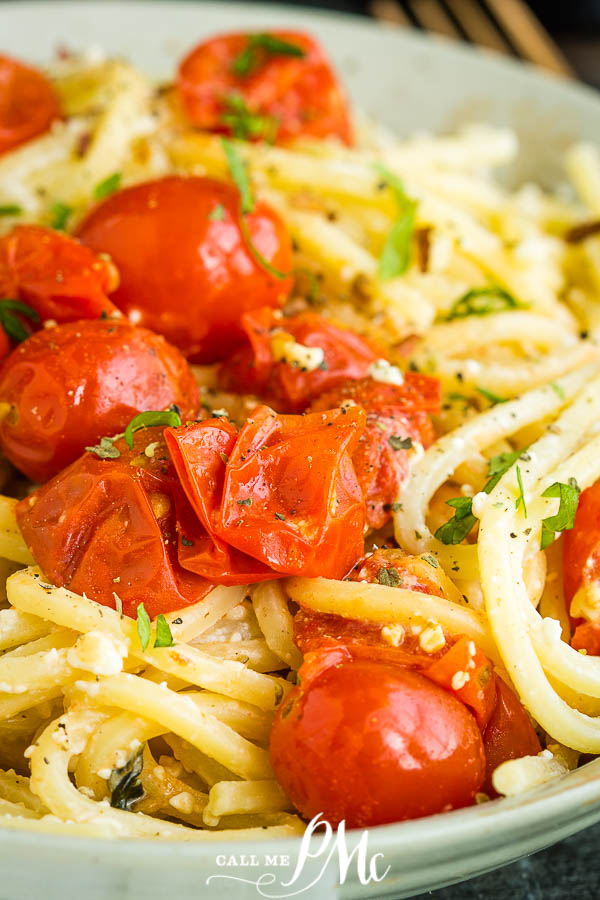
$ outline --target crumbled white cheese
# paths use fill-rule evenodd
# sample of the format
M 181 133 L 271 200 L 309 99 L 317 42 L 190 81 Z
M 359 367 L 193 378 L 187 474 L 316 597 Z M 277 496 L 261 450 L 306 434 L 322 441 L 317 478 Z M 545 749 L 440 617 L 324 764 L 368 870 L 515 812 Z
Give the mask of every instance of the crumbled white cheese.
M 381 630 L 381 635 L 384 640 L 391 645 L 396 647 L 403 643 L 405 634 L 405 630 L 403 626 L 399 624 L 385 625 Z
M 383 383 L 395 385 L 401 385 L 405 382 L 401 371 L 398 367 L 391 365 L 386 359 L 378 359 L 370 365 L 366 373 L 376 381 Z
M 474 495 L 472 502 L 472 513 L 476 518 L 480 519 L 484 511 L 485 505 L 488 499 L 489 495 L 482 491 Z
M 422 650 L 428 653 L 433 653 L 443 648 L 446 642 L 442 627 L 438 624 L 428 623 L 427 627 L 422 631 L 419 637 L 419 644 Z
M 122 641 L 112 638 L 100 631 L 91 631 L 80 636 L 75 645 L 67 652 L 67 660 L 72 667 L 82 669 L 97 675 L 103 675 L 108 676 L 120 673 L 123 667 L 123 659 L 127 654 L 127 649 Z
M 323 349 L 319 347 L 309 347 L 297 342 L 292 335 L 285 332 L 276 332 L 271 339 L 271 349 L 275 360 L 280 361 L 300 369 L 305 372 L 311 372 L 316 370 L 324 363 L 325 357 Z
M 191 814 L 194 809 L 194 799 L 191 793 L 186 791 L 184 791 L 170 798 L 169 803 L 172 806 L 178 811 L 185 814 Z
M 99 770 L 98 770 L 96 774 L 100 778 L 104 780 L 108 780 L 112 774 L 112 770 L 109 768 L 104 768 Z
M 466 672 L 462 671 L 457 671 L 453 676 L 451 682 L 451 686 L 454 691 L 457 691 L 464 687 L 470 679 L 470 675 Z

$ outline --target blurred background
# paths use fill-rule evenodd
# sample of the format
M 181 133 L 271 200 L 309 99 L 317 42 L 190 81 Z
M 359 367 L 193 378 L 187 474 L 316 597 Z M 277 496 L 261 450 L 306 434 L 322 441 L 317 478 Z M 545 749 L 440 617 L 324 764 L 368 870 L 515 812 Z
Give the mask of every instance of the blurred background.
M 559 71 L 563 71 L 600 88 L 600 0 L 476 0 L 286 0 L 298 5 L 328 8 L 386 20 L 402 25 L 411 26 L 484 45 Z

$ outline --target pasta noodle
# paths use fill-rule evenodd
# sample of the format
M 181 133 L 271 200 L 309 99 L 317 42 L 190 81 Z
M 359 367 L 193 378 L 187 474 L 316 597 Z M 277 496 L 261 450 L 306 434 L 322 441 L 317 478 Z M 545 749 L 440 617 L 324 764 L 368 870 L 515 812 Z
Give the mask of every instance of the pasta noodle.
M 377 341 L 396 365 L 439 377 L 445 401 L 436 422 L 438 438 L 427 450 L 412 445 L 408 477 L 393 508 L 395 547 L 433 568 L 438 594 L 392 583 L 299 576 L 254 584 L 216 587 L 201 601 L 164 616 L 173 643 L 156 647 L 157 621 L 144 644 L 136 620 L 46 580 L 19 530 L 14 509 L 25 490 L 2 460 L 0 479 L 8 496 L 0 496 L 0 626 L 0 818 L 2 827 L 106 837 L 157 837 L 182 841 L 300 835 L 304 826 L 273 770 L 268 749 L 272 722 L 296 680 L 303 659 L 293 634 L 296 610 L 366 624 L 376 630 L 411 629 L 411 635 L 467 636 L 514 688 L 548 742 L 542 754 L 505 762 L 494 772 L 494 789 L 509 796 L 566 773 L 587 753 L 600 754 L 600 659 L 571 648 L 571 613 L 563 589 L 561 538 L 540 550 L 543 522 L 557 512 L 558 497 L 544 493 L 556 482 L 585 489 L 600 478 L 600 357 L 595 341 L 600 334 L 600 238 L 562 239 L 587 218 L 600 215 L 600 155 L 593 145 L 576 145 L 566 154 L 565 167 L 575 193 L 569 200 L 529 185 L 510 192 L 494 177 L 495 168 L 515 160 L 519 145 L 512 131 L 477 125 L 450 137 L 419 136 L 400 141 L 375 125 L 357 120 L 357 146 L 302 139 L 286 147 L 248 141 L 235 144 L 257 196 L 279 213 L 293 238 L 296 282 L 289 310 L 311 307 Z M 24 221 L 48 226 L 54 204 L 64 205 L 74 228 L 94 201 L 99 183 L 117 173 L 125 187 L 173 172 L 229 178 L 230 168 L 221 137 L 190 128 L 169 88 L 158 91 L 142 73 L 123 61 L 81 58 L 58 62 L 49 72 L 66 113 L 47 133 L 0 156 L 0 232 Z M 382 250 L 399 213 L 390 178 L 415 202 L 414 227 L 421 245 L 401 275 L 381 277 Z M 193 368 L 206 408 L 225 406 L 233 418 L 245 416 L 254 399 L 218 393 L 214 366 Z M 452 499 L 472 499 L 473 528 L 467 538 L 445 544 L 438 535 Z M 494 296 L 502 301 L 499 309 L 463 312 L 470 298 Z M 368 536 L 372 553 L 391 544 L 391 529 Z M 502 455 L 511 460 L 490 488 L 491 461 Z M 317 291 L 302 289 L 307 272 Z

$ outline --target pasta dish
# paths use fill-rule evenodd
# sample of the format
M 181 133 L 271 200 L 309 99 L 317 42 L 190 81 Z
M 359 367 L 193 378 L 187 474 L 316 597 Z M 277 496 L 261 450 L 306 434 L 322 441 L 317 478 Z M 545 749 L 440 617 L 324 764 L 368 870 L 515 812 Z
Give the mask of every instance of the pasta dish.
M 572 770 L 600 751 L 600 158 L 596 146 L 575 144 L 565 156 L 565 182 L 552 192 L 532 183 L 508 189 L 501 170 L 519 155 L 514 133 L 477 123 L 454 135 L 397 137 L 351 108 L 323 48 L 307 33 L 279 30 L 214 36 L 192 48 L 167 84 L 157 84 L 124 60 L 62 51 L 46 72 L 0 54 L 0 826 L 11 829 L 187 841 L 301 834 L 313 816 L 359 828 L 431 815 L 519 793 Z

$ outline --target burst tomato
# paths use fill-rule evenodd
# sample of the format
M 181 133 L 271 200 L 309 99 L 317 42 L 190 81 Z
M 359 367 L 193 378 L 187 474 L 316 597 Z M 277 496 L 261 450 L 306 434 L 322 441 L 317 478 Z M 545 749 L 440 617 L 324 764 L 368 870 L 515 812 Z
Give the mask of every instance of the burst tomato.
M 48 130 L 52 121 L 60 116 L 58 99 L 52 86 L 46 78 L 37 70 L 5 55 L 0 55 L 0 155 L 26 142 Z
M 274 719 L 269 750 L 277 777 L 302 815 L 309 819 L 320 812 L 333 826 L 344 819 L 348 827 L 364 827 L 423 816 L 471 804 L 484 779 L 485 759 L 482 738 L 473 715 L 457 699 L 415 671 L 383 663 L 344 657 L 339 651 L 321 651 L 309 656 L 300 670 L 300 684 L 291 691 Z
M 300 412 L 306 409 L 313 398 L 349 379 L 358 379 L 366 376 L 370 366 L 379 358 L 376 350 L 363 338 L 354 332 L 336 325 L 318 314 L 306 312 L 290 317 L 284 317 L 276 311 L 267 308 L 248 313 L 242 317 L 241 324 L 248 342 L 221 365 L 219 372 L 220 383 L 224 390 L 257 394 L 283 412 Z M 319 365 L 308 366 L 301 363 L 303 348 L 318 352 L 322 359 Z M 296 344 L 301 345 L 300 356 L 293 352 Z
M 77 231 L 81 240 L 95 251 L 109 253 L 120 274 L 120 284 L 113 296 L 114 302 L 132 321 L 161 333 L 189 358 L 201 362 L 211 362 L 223 358 L 244 340 L 240 320 L 244 313 L 259 307 L 281 305 L 291 290 L 292 278 L 278 279 L 255 260 L 240 229 L 240 196 L 235 186 L 207 178 L 169 176 L 123 190 L 111 195 L 90 212 Z M 257 203 L 253 212 L 244 218 L 254 247 L 277 270 L 288 272 L 292 266 L 291 242 L 285 227 L 277 215 L 263 203 Z
M 161 337 L 122 320 L 108 321 L 94 320 L 63 324 L 36 333 L 17 347 L 6 361 L 0 375 L 0 402 L 5 415 L 0 422 L 0 445 L 11 462 L 34 481 L 44 481 L 75 460 L 87 446 L 96 444 L 99 439 L 123 431 L 131 418 L 141 411 L 164 409 L 174 402 L 179 406 L 184 417 L 193 418 L 197 410 L 198 396 L 196 385 L 184 357 Z
M 216 37 L 202 43 L 192 50 L 180 64 L 177 83 L 178 91 L 187 115 L 196 126 L 206 130 L 232 134 L 243 139 L 264 139 L 281 143 L 300 137 L 317 138 L 336 137 L 348 144 L 352 142 L 349 112 L 345 96 L 328 61 L 318 43 L 306 34 L 298 32 L 279 31 L 266 34 L 233 33 Z
M 88 452 L 17 506 L 17 519 L 24 537 L 36 561 L 52 584 L 66 587 L 107 606 L 115 607 L 115 593 L 121 598 L 124 614 L 135 617 L 138 604 L 142 602 L 151 617 L 198 602 L 213 588 L 210 582 L 182 568 L 177 560 L 176 519 L 186 514 L 186 500 L 165 446 L 161 428 L 149 428 L 134 433 L 134 448 L 130 451 L 123 439 L 114 442 L 117 458 L 100 459 L 95 453 Z M 190 533 L 193 539 L 202 527 L 198 524 Z
M 428 413 L 439 411 L 441 390 L 439 379 L 410 372 L 405 375 L 403 385 L 382 383 L 369 378 L 345 382 L 337 387 L 326 391 L 312 403 L 312 410 L 328 409 L 351 402 L 360 404 L 367 412 L 367 424 L 363 441 L 358 445 L 353 455 L 353 463 L 365 499 L 368 527 L 380 529 L 390 517 L 393 503 L 398 501 L 402 486 L 410 473 L 410 459 L 415 451 L 415 443 L 426 448 L 434 441 L 435 433 Z
M 0 239 L 0 297 L 18 300 L 28 305 L 37 315 L 39 325 L 50 319 L 57 323 L 104 317 L 117 317 L 121 314 L 107 296 L 118 285 L 118 276 L 113 266 L 105 260 L 97 257 L 91 250 L 69 236 L 41 226 L 27 225 L 15 227 Z M 31 329 L 31 320 L 24 319 L 24 324 Z
M 167 443 L 188 498 L 203 525 L 216 540 L 206 542 L 181 556 L 182 563 L 192 570 L 227 583 L 244 583 L 273 573 L 342 578 L 363 553 L 364 504 L 350 456 L 364 429 L 364 412 L 358 407 L 343 415 L 340 410 L 301 416 L 278 416 L 268 407 L 257 408 L 237 436 L 231 424 L 221 418 L 166 431 Z M 232 556 L 229 547 L 239 551 Z
M 565 597 L 569 605 L 578 590 L 584 589 L 589 608 L 599 605 L 593 599 L 597 596 L 600 585 L 600 482 L 583 491 L 580 496 L 573 529 L 565 532 L 563 538 L 563 573 Z M 574 632 L 571 643 L 575 649 L 582 649 L 591 655 L 600 655 L 600 608 L 597 609 L 597 619 L 591 622 L 586 622 L 573 618 Z
M 536 755 L 542 750 L 535 731 L 525 710 L 517 697 L 501 678 L 496 677 L 496 704 L 483 734 L 486 762 L 486 775 L 483 790 L 490 796 L 496 796 L 492 781 L 493 771 L 503 762 L 529 755 Z

